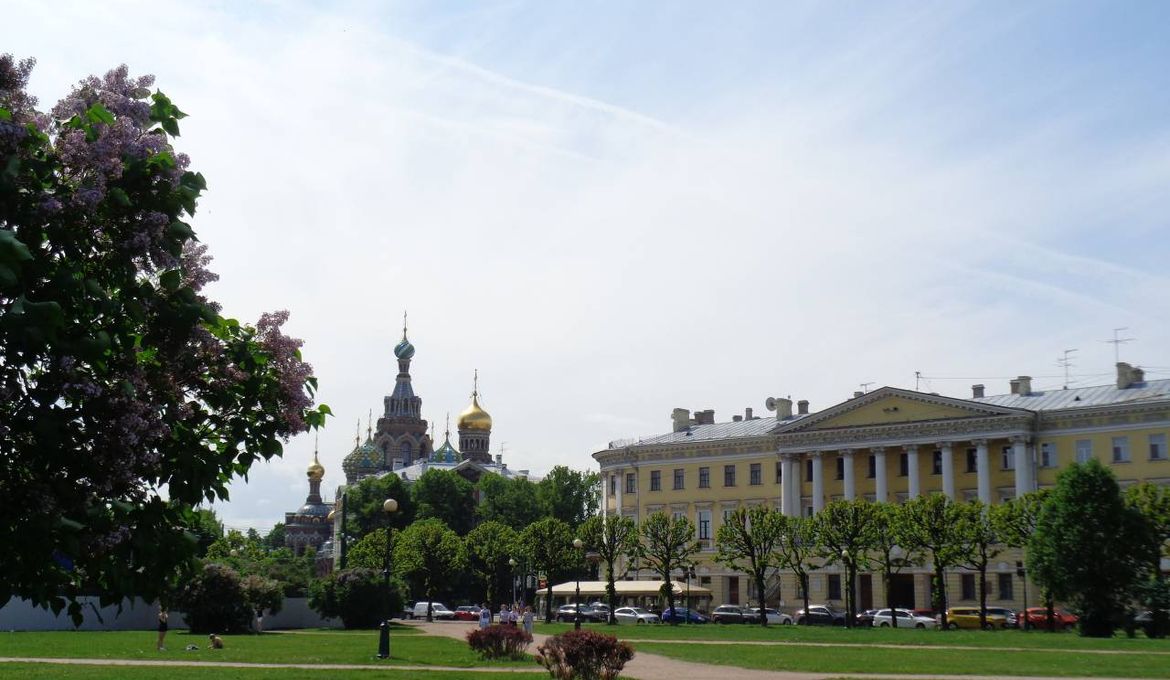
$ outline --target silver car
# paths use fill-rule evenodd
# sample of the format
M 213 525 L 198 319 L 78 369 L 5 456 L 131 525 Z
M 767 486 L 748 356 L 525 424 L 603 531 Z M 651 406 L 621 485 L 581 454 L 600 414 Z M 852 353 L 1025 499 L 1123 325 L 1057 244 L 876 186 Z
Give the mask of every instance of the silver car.
M 888 628 L 892 626 L 892 621 L 896 616 L 897 622 L 897 627 L 906 629 L 915 628 L 919 629 L 930 628 L 935 628 L 939 625 L 934 618 L 912 614 L 909 610 L 901 609 L 895 609 L 892 617 L 890 609 L 880 609 L 873 616 L 873 627 Z
M 620 624 L 631 623 L 641 624 L 648 623 L 661 623 L 660 618 L 647 610 L 640 607 L 621 607 L 614 611 L 615 620 Z

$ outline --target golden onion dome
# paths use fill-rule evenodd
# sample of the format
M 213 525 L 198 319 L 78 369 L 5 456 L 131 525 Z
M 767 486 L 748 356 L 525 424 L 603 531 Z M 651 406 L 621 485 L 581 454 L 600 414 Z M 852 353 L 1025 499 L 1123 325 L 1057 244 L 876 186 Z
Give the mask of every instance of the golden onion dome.
M 472 393 L 472 402 L 460 415 L 458 419 L 458 430 L 464 430 L 490 431 L 492 427 L 492 417 L 478 404 L 477 393 Z
M 306 474 L 310 481 L 320 481 L 323 477 L 325 473 L 325 469 L 319 462 L 316 450 L 315 452 L 313 462 L 307 467 Z

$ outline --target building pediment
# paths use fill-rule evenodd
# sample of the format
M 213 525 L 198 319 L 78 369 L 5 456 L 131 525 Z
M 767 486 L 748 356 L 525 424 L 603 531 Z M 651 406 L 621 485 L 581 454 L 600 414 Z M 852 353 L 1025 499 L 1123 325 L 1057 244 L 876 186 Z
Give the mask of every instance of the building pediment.
M 1032 413 L 1028 410 L 996 406 L 977 402 L 889 387 L 883 387 L 791 423 L 776 430 L 776 434 L 783 434 L 855 428 L 866 428 L 935 421 L 954 421 L 970 419 L 985 419 L 1000 416 L 1028 416 Z

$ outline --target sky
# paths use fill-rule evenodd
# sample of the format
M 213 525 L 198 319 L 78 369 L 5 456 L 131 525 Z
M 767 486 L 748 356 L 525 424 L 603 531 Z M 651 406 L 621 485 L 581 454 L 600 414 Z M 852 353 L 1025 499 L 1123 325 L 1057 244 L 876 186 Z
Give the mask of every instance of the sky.
M 468 404 L 473 370 L 479 369 L 482 403 L 495 420 L 491 443 L 513 469 L 596 468 L 590 455 L 611 440 L 667 432 L 672 408 L 714 409 L 719 422 L 750 407 L 763 416 L 767 396 L 809 400 L 816 411 L 883 384 L 966 397 L 973 382 L 1003 394 L 1014 375 L 1033 375 L 1035 389 L 1061 388 L 1065 374 L 1056 361 L 1072 348 L 1071 386 L 1111 383 L 1116 351 L 1155 378 L 1170 377 L 1170 235 L 1170 4 L 1162 2 L 293 2 L 1 1 L 0 50 L 39 60 L 29 86 L 46 109 L 82 77 L 127 63 L 133 74 L 148 73 L 188 116 L 176 145 L 209 182 L 193 224 L 221 279 L 207 289 L 230 316 L 253 322 L 265 311 L 285 308 L 335 416 L 318 437 L 328 499 L 343 480 L 340 462 L 354 446 L 355 428 L 392 388 L 403 312 L 408 310 L 415 390 L 438 432 Z M 314 436 L 291 439 L 282 459 L 256 465 L 216 509 L 229 527 L 268 529 L 303 502 Z

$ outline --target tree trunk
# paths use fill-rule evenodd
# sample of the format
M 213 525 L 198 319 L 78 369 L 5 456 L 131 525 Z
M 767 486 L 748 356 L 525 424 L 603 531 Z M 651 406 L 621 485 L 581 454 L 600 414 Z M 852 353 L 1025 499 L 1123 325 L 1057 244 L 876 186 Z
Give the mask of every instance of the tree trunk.
M 552 592 L 551 577 L 546 582 L 547 584 L 545 610 L 545 623 L 552 623 Z
M 885 573 L 885 584 L 886 606 L 891 614 L 891 626 L 896 629 L 898 626 L 897 618 L 892 598 L 893 572 L 888 569 Z
M 932 600 L 932 604 L 940 613 L 942 629 L 947 629 L 948 622 L 947 613 L 947 604 L 945 574 L 945 570 L 940 568 L 935 568 L 934 575 L 935 586 Z
M 765 579 L 762 571 L 756 574 L 757 589 L 760 611 L 761 625 L 765 627 L 767 626 L 767 621 L 766 606 L 764 594 L 764 589 Z
M 664 586 L 666 590 L 668 609 L 672 613 L 671 620 L 671 625 L 678 625 L 677 612 L 675 608 L 673 590 L 673 583 L 669 580 L 669 572 L 664 575 Z M 689 609 L 686 615 L 689 621 L 690 616 Z
M 608 570 L 607 587 L 606 586 L 609 609 L 607 625 L 616 625 L 615 611 L 617 607 L 617 598 L 613 564 L 611 561 L 607 563 Z
M 850 564 L 846 564 L 846 576 L 848 580 L 846 591 L 847 598 L 846 617 L 844 624 L 844 628 L 853 628 L 854 616 L 856 608 L 856 592 L 855 585 L 856 579 L 855 568 Z
M 801 573 L 797 575 L 802 587 L 803 603 L 805 615 L 805 620 L 806 624 L 811 623 L 809 619 L 809 605 L 810 607 L 808 575 L 805 573 Z
M 984 630 L 987 626 L 987 612 L 986 573 L 986 566 L 984 563 L 978 570 L 979 579 L 980 615 L 980 628 Z
M 1045 593 L 1046 619 L 1046 626 L 1049 632 L 1055 632 L 1056 629 L 1055 624 L 1054 600 L 1050 593 Z

